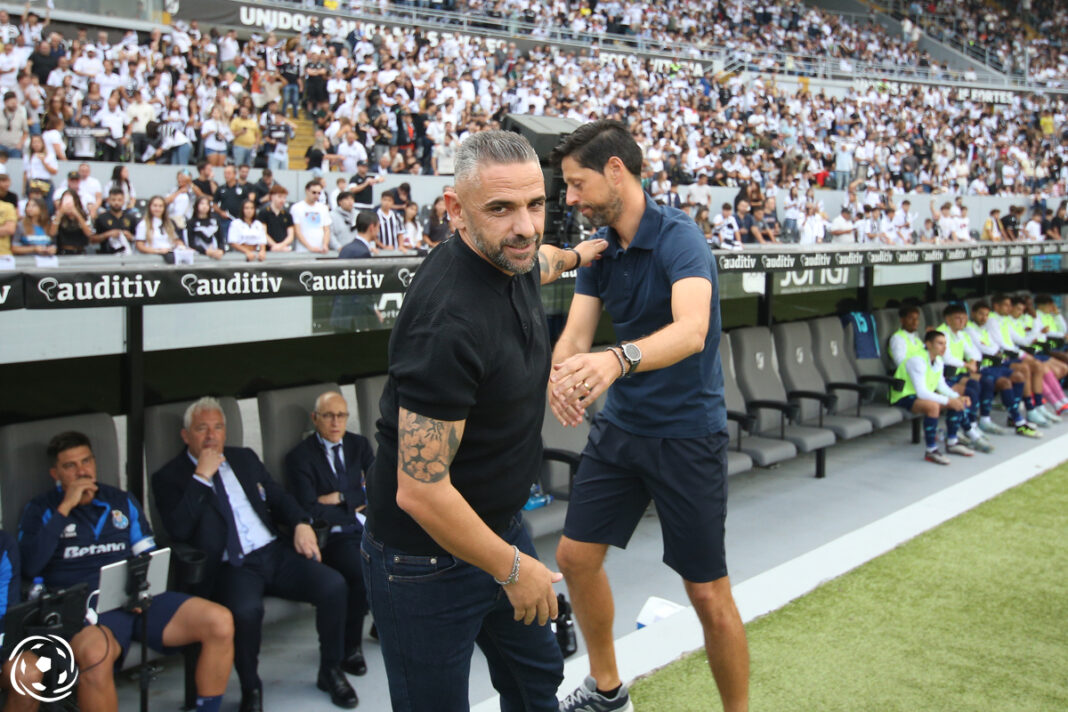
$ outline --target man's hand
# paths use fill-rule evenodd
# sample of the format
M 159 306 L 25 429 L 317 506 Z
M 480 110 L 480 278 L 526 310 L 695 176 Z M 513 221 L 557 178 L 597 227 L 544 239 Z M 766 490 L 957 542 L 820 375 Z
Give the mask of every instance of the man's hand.
M 578 426 L 582 421 L 584 412 L 587 406 L 608 389 L 614 381 L 622 375 L 618 357 L 611 351 L 577 354 L 558 364 L 554 364 L 548 387 L 548 400 L 554 415 L 563 426 Z
M 967 407 L 965 401 L 968 400 L 966 396 L 959 397 L 950 399 L 946 405 L 951 410 L 959 412 L 963 411 Z
M 520 553 L 520 566 L 518 579 L 515 583 L 502 587 L 514 609 L 514 619 L 528 625 L 537 620 L 538 625 L 543 625 L 550 619 L 556 619 L 558 612 L 557 598 L 551 584 L 561 581 L 563 577 L 561 573 L 551 571 L 535 558 Z
M 58 512 L 64 516 L 69 516 L 73 508 L 91 502 L 98 489 L 97 485 L 93 480 L 87 479 L 79 479 L 66 488 L 64 488 L 64 497 L 57 509 Z
M 211 482 L 213 477 L 218 471 L 221 464 L 226 460 L 221 450 L 209 449 L 206 448 L 201 451 L 196 468 L 195 474 Z
M 608 245 L 608 241 L 604 239 L 594 239 L 592 240 L 584 240 L 574 247 L 580 258 L 580 264 L 577 266 L 587 266 L 595 260 L 600 259 L 602 254 Z
M 965 366 L 968 371 L 973 374 L 977 374 L 979 369 L 977 364 L 975 360 L 970 360 L 965 362 Z
M 296 526 L 294 530 L 294 546 L 297 552 L 306 558 L 318 561 L 322 560 L 317 536 L 313 528 L 304 522 Z
M 336 491 L 328 494 L 319 496 L 317 500 L 320 504 L 329 505 L 338 505 L 342 503 L 340 492 Z

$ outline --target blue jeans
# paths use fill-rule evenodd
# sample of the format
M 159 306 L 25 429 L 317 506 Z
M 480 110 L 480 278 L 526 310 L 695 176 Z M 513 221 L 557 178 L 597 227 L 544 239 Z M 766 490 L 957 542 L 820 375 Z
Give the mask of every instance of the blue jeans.
M 283 87 L 282 94 L 283 104 L 282 102 L 281 113 L 287 116 L 287 107 L 293 106 L 293 116 L 295 117 L 299 114 L 300 104 L 300 90 L 298 85 L 294 84 L 288 84 Z
M 234 145 L 232 148 L 234 163 L 237 166 L 247 165 L 251 167 L 253 162 L 255 151 L 255 147 L 245 147 Z
M 513 609 L 504 591 L 489 574 L 449 555 L 415 556 L 382 544 L 365 528 L 361 551 L 364 580 L 381 644 L 394 712 L 463 712 L 469 710 L 469 670 L 476 643 L 486 656 L 494 688 L 501 694 L 501 712 L 556 712 L 558 708 L 556 693 L 563 677 L 563 657 L 549 625 L 526 625 L 513 619 Z M 502 538 L 534 557 L 533 545 L 517 517 Z
M 172 165 L 188 165 L 193 146 L 189 143 L 188 143 L 172 148 L 169 158 L 169 163 Z
M 273 153 L 267 155 L 267 167 L 273 171 L 281 170 L 285 170 L 289 168 L 289 163 L 287 158 L 276 157 Z

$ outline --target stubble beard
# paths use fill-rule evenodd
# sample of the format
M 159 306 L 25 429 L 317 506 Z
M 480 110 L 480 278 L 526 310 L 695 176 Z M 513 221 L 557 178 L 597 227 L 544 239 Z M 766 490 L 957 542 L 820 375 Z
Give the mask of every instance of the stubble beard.
M 609 226 L 618 220 L 623 211 L 623 204 L 621 196 L 617 193 L 613 192 L 605 203 L 599 204 L 586 203 L 586 207 L 591 211 L 589 218 L 590 223 L 597 229 Z
M 525 274 L 531 272 L 538 260 L 538 254 L 537 249 L 541 242 L 542 234 L 536 234 L 530 237 L 513 236 L 506 238 L 498 245 L 494 245 L 487 241 L 479 231 L 471 229 L 469 233 L 476 248 L 493 264 L 504 271 L 514 274 Z M 504 253 L 504 247 L 525 248 L 532 244 L 536 245 L 535 249 L 529 259 L 519 263 L 510 260 Z

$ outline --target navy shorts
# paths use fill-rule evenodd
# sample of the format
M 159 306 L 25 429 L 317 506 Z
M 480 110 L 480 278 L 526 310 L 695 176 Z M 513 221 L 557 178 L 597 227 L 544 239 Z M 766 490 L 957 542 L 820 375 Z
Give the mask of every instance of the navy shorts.
M 663 561 L 687 580 L 696 583 L 713 581 L 727 576 L 724 538 L 727 498 L 727 455 L 728 437 L 725 431 L 698 438 L 684 439 L 644 437 L 629 433 L 598 416 L 594 418 L 589 438 L 575 476 L 563 534 L 574 541 L 605 544 L 625 548 L 651 499 L 656 504 L 664 540 Z
M 911 413 L 913 405 L 917 399 L 917 396 L 913 395 L 905 396 L 898 400 L 894 405 L 895 405 Z
M 998 366 L 991 366 L 985 367 L 980 370 L 980 373 L 985 376 L 989 376 L 995 379 L 1004 378 L 1011 379 L 1013 372 L 1011 368 L 1007 366 L 1000 365 Z
M 148 646 L 154 650 L 167 654 L 175 652 L 179 648 L 166 648 L 162 641 L 163 630 L 183 603 L 191 598 L 191 596 L 176 592 L 165 592 L 153 598 L 147 613 L 147 624 Z M 115 665 L 120 665 L 129 649 L 132 640 L 141 640 L 141 626 L 140 615 L 119 609 L 100 614 L 98 623 L 110 629 L 122 649 L 122 654 Z

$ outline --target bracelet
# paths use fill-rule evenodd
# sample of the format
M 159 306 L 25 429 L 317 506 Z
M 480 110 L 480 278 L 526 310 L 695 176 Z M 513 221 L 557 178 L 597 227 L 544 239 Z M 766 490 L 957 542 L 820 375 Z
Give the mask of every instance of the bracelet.
M 494 577 L 494 582 L 499 585 L 504 586 L 513 584 L 518 581 L 518 577 L 520 565 L 520 552 L 517 546 L 513 545 L 514 555 L 514 559 L 510 575 L 506 580 L 499 580 Z
M 621 379 L 627 375 L 627 363 L 621 351 L 618 347 L 610 347 L 606 350 L 613 353 L 618 359 L 621 369 Z
M 568 247 L 564 251 L 573 253 L 576 257 L 576 264 L 570 270 L 578 269 L 582 264 L 582 259 L 580 254 L 573 248 Z

